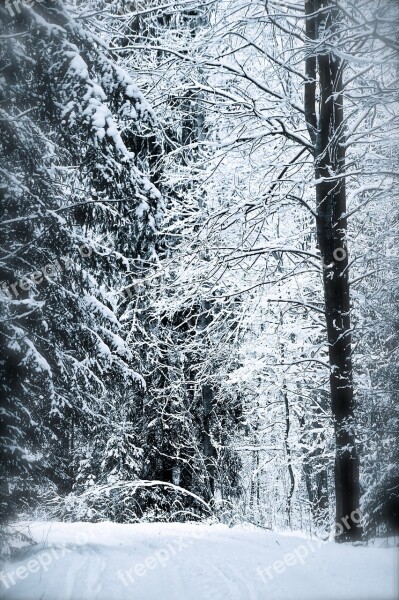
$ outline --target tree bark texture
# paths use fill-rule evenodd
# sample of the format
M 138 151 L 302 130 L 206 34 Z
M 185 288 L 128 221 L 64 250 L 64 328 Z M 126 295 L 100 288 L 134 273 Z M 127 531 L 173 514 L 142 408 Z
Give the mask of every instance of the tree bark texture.
M 350 294 L 348 262 L 345 175 L 345 139 L 343 101 L 343 64 L 330 47 L 340 13 L 334 0 L 306 0 L 305 4 L 306 14 L 306 32 L 309 44 L 306 61 L 306 74 L 309 79 L 305 87 L 305 116 L 310 137 L 314 146 L 314 169 L 316 184 L 316 214 L 317 242 L 322 257 L 325 310 L 330 368 L 330 384 L 331 406 L 334 423 L 336 449 L 334 470 L 335 474 L 336 516 L 336 542 L 358 539 L 362 533 L 357 521 L 358 512 L 353 520 L 351 516 L 359 507 L 360 492 L 359 479 L 359 461 L 357 453 L 354 426 L 353 368 L 351 354 Z M 328 30 L 329 44 L 321 39 Z M 345 519 L 348 524 L 343 531 L 341 526 Z

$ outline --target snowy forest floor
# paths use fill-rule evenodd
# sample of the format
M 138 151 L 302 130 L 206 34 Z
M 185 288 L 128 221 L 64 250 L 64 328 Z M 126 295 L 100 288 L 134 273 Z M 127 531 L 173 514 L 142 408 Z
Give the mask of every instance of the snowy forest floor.
M 360 600 L 397 599 L 398 595 L 397 566 L 398 548 L 356 547 L 329 542 L 324 544 L 298 533 L 274 533 L 242 526 L 230 528 L 224 525 L 166 524 L 143 524 L 125 525 L 110 523 L 26 523 L 19 529 L 29 533 L 36 543 L 20 550 L 17 558 L 3 566 L 1 577 L 3 598 L 7 600 L 159 600 L 303 600 Z

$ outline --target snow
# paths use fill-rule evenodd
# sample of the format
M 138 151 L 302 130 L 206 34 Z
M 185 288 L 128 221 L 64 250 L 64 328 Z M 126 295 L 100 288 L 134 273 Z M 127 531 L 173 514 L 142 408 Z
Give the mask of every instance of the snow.
M 92 97 L 89 100 L 87 108 L 83 111 L 83 115 L 88 117 L 92 127 L 95 130 L 95 134 L 100 141 L 104 138 L 105 134 L 112 139 L 116 149 L 126 158 L 130 158 L 134 156 L 133 153 L 129 152 L 123 142 L 118 130 L 117 126 L 112 118 L 112 114 L 107 106 L 97 99 Z
M 98 300 L 98 299 L 91 295 L 85 295 L 83 299 L 92 310 L 94 310 L 100 314 L 106 319 L 113 323 L 120 325 L 116 317 L 112 311 Z
M 144 215 L 148 213 L 149 209 L 149 207 L 148 203 L 143 200 L 137 207 L 135 212 L 136 212 L 137 217 L 140 219 L 142 219 Z
M 68 52 L 67 55 L 68 56 L 72 55 L 73 57 L 70 63 L 69 69 L 73 72 L 73 74 L 79 77 L 85 81 L 89 76 L 88 68 L 86 63 L 79 54 L 75 54 Z
M 133 355 L 126 343 L 120 336 L 114 333 L 106 328 L 101 326 L 101 330 L 106 337 L 111 340 L 112 344 L 114 347 L 116 352 L 121 356 L 123 356 L 129 359 L 132 359 Z
M 322 544 L 301 534 L 272 533 L 249 525 L 229 528 L 225 525 L 162 523 L 124 525 L 106 522 L 96 523 L 26 523 L 19 526 L 24 531 L 29 530 L 37 544 L 29 549 L 24 549 L 19 561 L 5 564 L 2 573 L 2 582 L 6 600 L 159 600 L 289 600 L 340 600 L 387 600 L 397 598 L 397 548 L 357 547 L 330 543 Z M 264 574 L 268 568 L 270 577 Z
M 124 89 L 125 94 L 128 99 L 135 104 L 134 108 L 132 104 L 131 118 L 135 118 L 138 112 L 141 118 L 145 118 L 146 114 L 154 125 L 156 122 L 156 117 L 153 110 L 131 78 L 125 70 L 118 65 L 113 65 L 115 76 L 119 83 Z M 123 108 L 123 109 L 126 114 L 126 103 Z
M 51 368 L 49 364 L 43 355 L 38 351 L 33 343 L 29 339 L 25 338 L 24 342 L 28 347 L 29 349 L 24 357 L 21 362 L 22 365 L 26 365 L 33 359 L 35 364 L 35 368 L 36 372 L 47 372 L 50 377 L 52 377 L 52 372 Z

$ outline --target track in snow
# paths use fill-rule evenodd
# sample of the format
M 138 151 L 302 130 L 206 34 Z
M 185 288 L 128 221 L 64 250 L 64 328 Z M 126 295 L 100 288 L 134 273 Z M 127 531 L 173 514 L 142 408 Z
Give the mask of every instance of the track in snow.
M 30 523 L 29 528 L 37 544 L 19 557 L 19 561 L 5 565 L 3 572 L 3 599 L 8 600 L 337 600 L 395 600 L 399 597 L 397 583 L 397 548 L 364 548 L 330 543 L 321 546 L 314 543 L 311 551 L 308 538 L 298 535 L 272 533 L 238 527 L 231 529 L 222 525 L 158 524 L 123 525 L 108 523 Z M 296 557 L 296 563 L 288 566 L 286 562 L 293 562 L 292 556 Z M 264 575 L 260 578 L 259 567 Z

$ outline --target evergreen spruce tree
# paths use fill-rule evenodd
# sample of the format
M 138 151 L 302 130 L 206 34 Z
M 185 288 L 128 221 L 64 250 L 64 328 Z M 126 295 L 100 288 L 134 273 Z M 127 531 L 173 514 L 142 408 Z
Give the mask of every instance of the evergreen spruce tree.
M 140 471 L 140 452 L 131 433 L 135 398 L 145 383 L 126 341 L 118 317 L 123 299 L 117 292 L 126 286 L 128 272 L 153 252 L 161 195 L 141 172 L 134 149 L 144 128 L 154 125 L 153 113 L 130 76 L 116 64 L 103 41 L 71 18 L 61 2 L 47 2 L 1 6 L 1 102 L 0 127 L 2 236 L 0 265 L 1 285 L 1 458 L 4 480 L 0 497 L 4 519 L 12 517 L 44 495 L 65 495 L 82 482 L 105 477 L 104 472 L 134 476 Z M 122 454 L 118 454 L 121 432 L 126 443 Z

